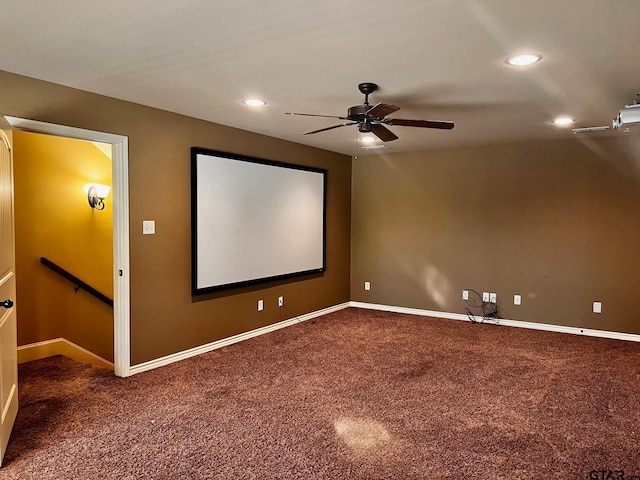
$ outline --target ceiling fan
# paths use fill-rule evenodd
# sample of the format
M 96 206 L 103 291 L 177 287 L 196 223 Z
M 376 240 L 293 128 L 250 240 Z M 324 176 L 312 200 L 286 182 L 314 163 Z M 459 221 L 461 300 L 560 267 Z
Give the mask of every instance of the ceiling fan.
M 444 129 L 448 130 L 454 128 L 454 123 L 447 121 L 419 120 L 390 118 L 385 117 L 401 108 L 393 105 L 383 103 L 379 103 L 373 106 L 369 104 L 368 97 L 372 92 L 376 91 L 378 87 L 375 83 L 365 82 L 358 85 L 359 91 L 366 96 L 363 104 L 349 107 L 346 116 L 335 116 L 287 112 L 288 115 L 310 116 L 315 117 L 334 118 L 348 121 L 340 124 L 304 133 L 306 135 L 322 132 L 345 126 L 358 125 L 358 131 L 365 133 L 372 133 L 385 143 L 399 138 L 391 131 L 384 125 L 395 126 L 407 126 L 414 127 Z

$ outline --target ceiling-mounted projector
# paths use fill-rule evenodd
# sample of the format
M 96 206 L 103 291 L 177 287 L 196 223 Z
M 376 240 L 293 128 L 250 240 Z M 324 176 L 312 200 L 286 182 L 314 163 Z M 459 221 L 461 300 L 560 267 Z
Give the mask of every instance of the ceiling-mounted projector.
M 630 105 L 626 105 L 618 114 L 613 120 L 612 124 L 612 128 L 617 129 L 623 129 L 640 124 L 640 104 L 634 104 Z
M 636 101 L 632 104 L 626 105 L 620 110 L 618 114 L 613 120 L 611 126 L 606 125 L 589 127 L 577 128 L 572 129 L 573 132 L 577 134 L 600 132 L 615 129 L 627 132 L 636 127 L 640 126 L 640 104 Z M 640 98 L 640 93 L 637 94 Z

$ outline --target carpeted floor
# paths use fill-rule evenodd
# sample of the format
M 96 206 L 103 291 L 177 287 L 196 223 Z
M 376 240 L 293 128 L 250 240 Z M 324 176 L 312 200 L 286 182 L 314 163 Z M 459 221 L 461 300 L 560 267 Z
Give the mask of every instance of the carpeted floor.
M 357 309 L 349 309 L 126 379 L 115 378 L 112 373 L 57 357 L 20 365 L 20 410 L 0 478 L 5 479 L 404 479 L 599 479 L 623 470 L 626 478 L 640 474 L 640 344 Z

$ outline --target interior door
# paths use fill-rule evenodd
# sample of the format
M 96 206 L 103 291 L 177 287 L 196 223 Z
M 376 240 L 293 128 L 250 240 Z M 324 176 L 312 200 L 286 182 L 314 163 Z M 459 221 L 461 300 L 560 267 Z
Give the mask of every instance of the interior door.
M 15 270 L 13 192 L 12 161 L 10 138 L 4 131 L 0 129 L 0 406 L 1 410 L 0 427 L 0 467 L 4 457 L 11 432 L 18 410 L 17 349 L 17 339 L 16 310 L 14 305 L 15 293 Z

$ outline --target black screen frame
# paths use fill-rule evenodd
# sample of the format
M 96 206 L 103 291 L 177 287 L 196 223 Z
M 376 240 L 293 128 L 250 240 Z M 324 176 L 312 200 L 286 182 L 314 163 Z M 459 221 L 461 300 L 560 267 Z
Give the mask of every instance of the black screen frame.
M 275 280 L 290 279 L 307 275 L 324 273 L 326 269 L 327 205 L 327 177 L 328 173 L 326 169 L 282 162 L 198 147 L 191 147 L 191 265 L 191 291 L 193 295 L 197 295 L 270 282 Z M 296 271 L 222 284 L 198 286 L 198 270 L 199 266 L 198 257 L 198 231 L 205 226 L 198 224 L 198 156 L 209 156 L 238 161 L 264 165 L 271 167 L 298 170 L 321 174 L 322 180 L 322 265 L 317 268 Z

